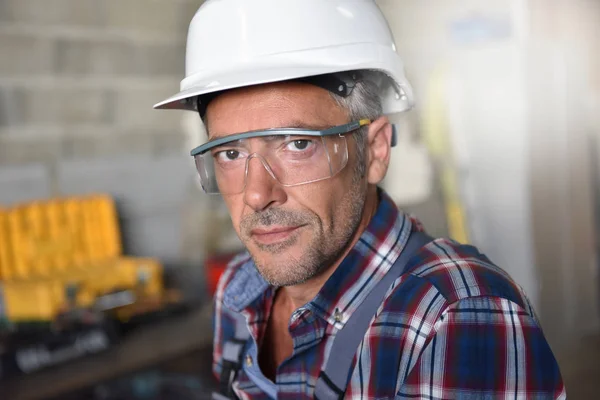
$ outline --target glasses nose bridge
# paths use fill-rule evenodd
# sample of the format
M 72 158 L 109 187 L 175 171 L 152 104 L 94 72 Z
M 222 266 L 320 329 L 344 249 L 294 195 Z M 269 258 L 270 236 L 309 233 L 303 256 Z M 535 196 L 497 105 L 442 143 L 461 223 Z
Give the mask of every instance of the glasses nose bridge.
M 244 187 L 247 183 L 250 161 L 254 158 L 258 159 L 262 165 L 268 173 L 274 180 L 279 182 L 267 160 L 264 156 L 257 152 L 249 154 L 246 160 L 245 172 L 244 177 Z

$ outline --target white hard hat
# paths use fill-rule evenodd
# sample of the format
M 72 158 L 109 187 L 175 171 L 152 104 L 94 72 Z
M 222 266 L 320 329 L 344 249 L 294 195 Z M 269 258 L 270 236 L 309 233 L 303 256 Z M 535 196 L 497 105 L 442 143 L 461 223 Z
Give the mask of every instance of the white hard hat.
M 384 115 L 409 110 L 413 105 L 413 91 L 405 77 L 403 64 L 396 51 L 394 40 L 386 20 L 373 0 L 207 0 L 200 8 L 191 22 L 187 39 L 186 74 L 179 93 L 155 105 L 159 109 L 198 110 L 197 97 L 225 90 L 254 85 L 350 71 L 381 71 L 389 78 L 381 80 L 380 89 Z

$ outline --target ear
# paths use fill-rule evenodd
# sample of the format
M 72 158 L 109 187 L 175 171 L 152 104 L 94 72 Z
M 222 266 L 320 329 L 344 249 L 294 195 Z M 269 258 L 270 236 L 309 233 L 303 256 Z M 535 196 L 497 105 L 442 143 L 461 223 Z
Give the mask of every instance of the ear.
M 387 117 L 382 116 L 370 124 L 368 129 L 367 140 L 368 144 L 367 149 L 368 159 L 367 170 L 367 179 L 370 184 L 377 184 L 381 182 L 385 176 L 387 172 L 390 160 L 391 150 L 392 133 L 393 129 Z

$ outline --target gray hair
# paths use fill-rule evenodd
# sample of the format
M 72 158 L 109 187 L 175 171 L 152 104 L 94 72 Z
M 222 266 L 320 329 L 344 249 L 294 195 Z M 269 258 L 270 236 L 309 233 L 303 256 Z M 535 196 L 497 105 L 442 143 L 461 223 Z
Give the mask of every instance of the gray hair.
M 348 115 L 350 122 L 358 121 L 362 119 L 369 119 L 373 121 L 380 117 L 383 112 L 382 101 L 380 95 L 380 85 L 382 79 L 388 79 L 385 75 L 379 72 L 370 71 L 363 73 L 363 78 L 358 82 L 349 96 L 345 98 L 333 93 L 330 94 L 336 102 Z M 355 167 L 356 173 L 359 178 L 365 177 L 366 169 L 366 159 L 367 137 L 368 125 L 359 129 L 354 135 L 356 143 L 357 155 L 357 163 Z

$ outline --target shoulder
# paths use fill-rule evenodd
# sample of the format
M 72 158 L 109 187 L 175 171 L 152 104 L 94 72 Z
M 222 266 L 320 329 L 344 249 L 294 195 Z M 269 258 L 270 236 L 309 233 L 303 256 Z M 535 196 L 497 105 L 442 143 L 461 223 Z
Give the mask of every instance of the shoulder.
M 444 298 L 450 303 L 469 298 L 484 297 L 496 297 L 508 300 L 526 309 L 528 302 L 522 289 L 510 276 L 507 272 L 494 264 L 474 246 L 468 245 L 463 245 L 448 239 L 437 239 L 425 246 L 413 259 L 409 268 L 411 275 L 420 279 L 435 287 Z
M 520 307 L 535 319 L 534 312 L 523 290 L 510 276 L 507 272 L 494 264 L 474 246 L 460 244 L 448 239 L 436 239 L 425 246 L 413 256 L 407 267 L 407 272 L 396 281 L 396 285 L 390 291 L 385 308 L 409 313 L 416 310 L 424 314 L 424 308 L 428 309 L 428 317 L 436 319 L 452 304 L 478 298 L 495 298 L 509 301 Z

